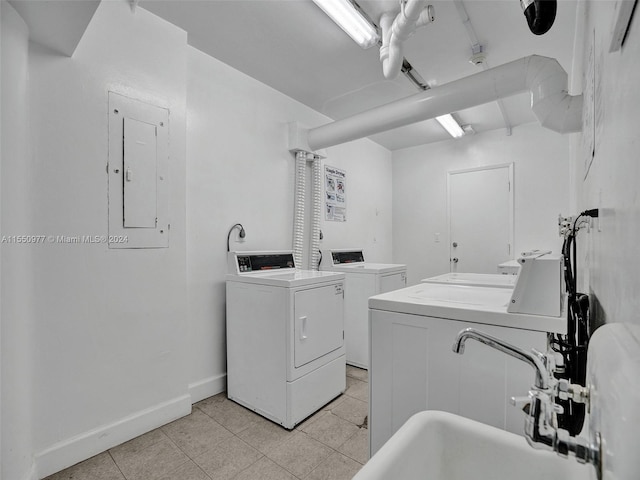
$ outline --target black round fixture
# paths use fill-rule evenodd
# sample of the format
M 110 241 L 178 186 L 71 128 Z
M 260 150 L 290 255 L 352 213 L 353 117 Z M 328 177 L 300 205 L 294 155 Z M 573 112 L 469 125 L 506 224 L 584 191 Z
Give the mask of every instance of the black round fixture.
M 551 27 L 555 20 L 557 8 L 557 0 L 520 0 L 530 31 L 536 35 L 541 35 L 546 33 Z

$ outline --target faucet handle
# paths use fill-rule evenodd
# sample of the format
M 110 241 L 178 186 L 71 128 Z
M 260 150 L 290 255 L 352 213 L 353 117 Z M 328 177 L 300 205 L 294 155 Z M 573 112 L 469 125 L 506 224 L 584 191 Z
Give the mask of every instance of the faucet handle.
M 516 406 L 514 407 L 521 408 L 529 416 L 532 398 L 531 396 L 519 396 L 517 397 L 511 397 L 510 400 L 511 405 Z

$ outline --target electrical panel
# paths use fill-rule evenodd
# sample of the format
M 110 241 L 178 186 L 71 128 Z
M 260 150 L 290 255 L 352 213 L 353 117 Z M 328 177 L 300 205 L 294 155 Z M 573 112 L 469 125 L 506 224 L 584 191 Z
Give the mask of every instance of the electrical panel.
M 168 195 L 169 110 L 146 103 L 109 91 L 109 157 L 107 169 L 109 188 L 109 248 L 154 248 L 169 247 Z

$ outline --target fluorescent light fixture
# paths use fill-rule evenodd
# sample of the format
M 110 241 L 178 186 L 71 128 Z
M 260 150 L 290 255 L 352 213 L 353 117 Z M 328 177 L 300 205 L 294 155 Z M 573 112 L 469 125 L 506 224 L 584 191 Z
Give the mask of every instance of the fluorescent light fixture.
M 363 48 L 366 49 L 374 45 L 378 42 L 378 34 L 376 29 L 349 0 L 313 0 L 335 23 L 357 43 Z
M 459 138 L 465 135 L 464 131 L 450 113 L 445 115 L 436 117 L 436 119 L 440 124 L 451 136 L 455 138 Z

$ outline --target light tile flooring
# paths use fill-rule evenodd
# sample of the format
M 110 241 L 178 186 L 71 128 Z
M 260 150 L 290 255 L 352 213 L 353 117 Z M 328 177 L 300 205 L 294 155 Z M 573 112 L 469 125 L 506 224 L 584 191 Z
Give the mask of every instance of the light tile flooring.
M 296 480 L 347 480 L 352 478 L 368 459 L 368 435 L 366 419 L 368 412 L 368 394 L 367 371 L 347 365 L 347 389 L 345 393 L 290 431 L 275 424 L 227 399 L 225 392 L 196 403 L 190 415 L 134 439 L 51 476 L 45 480 Z

